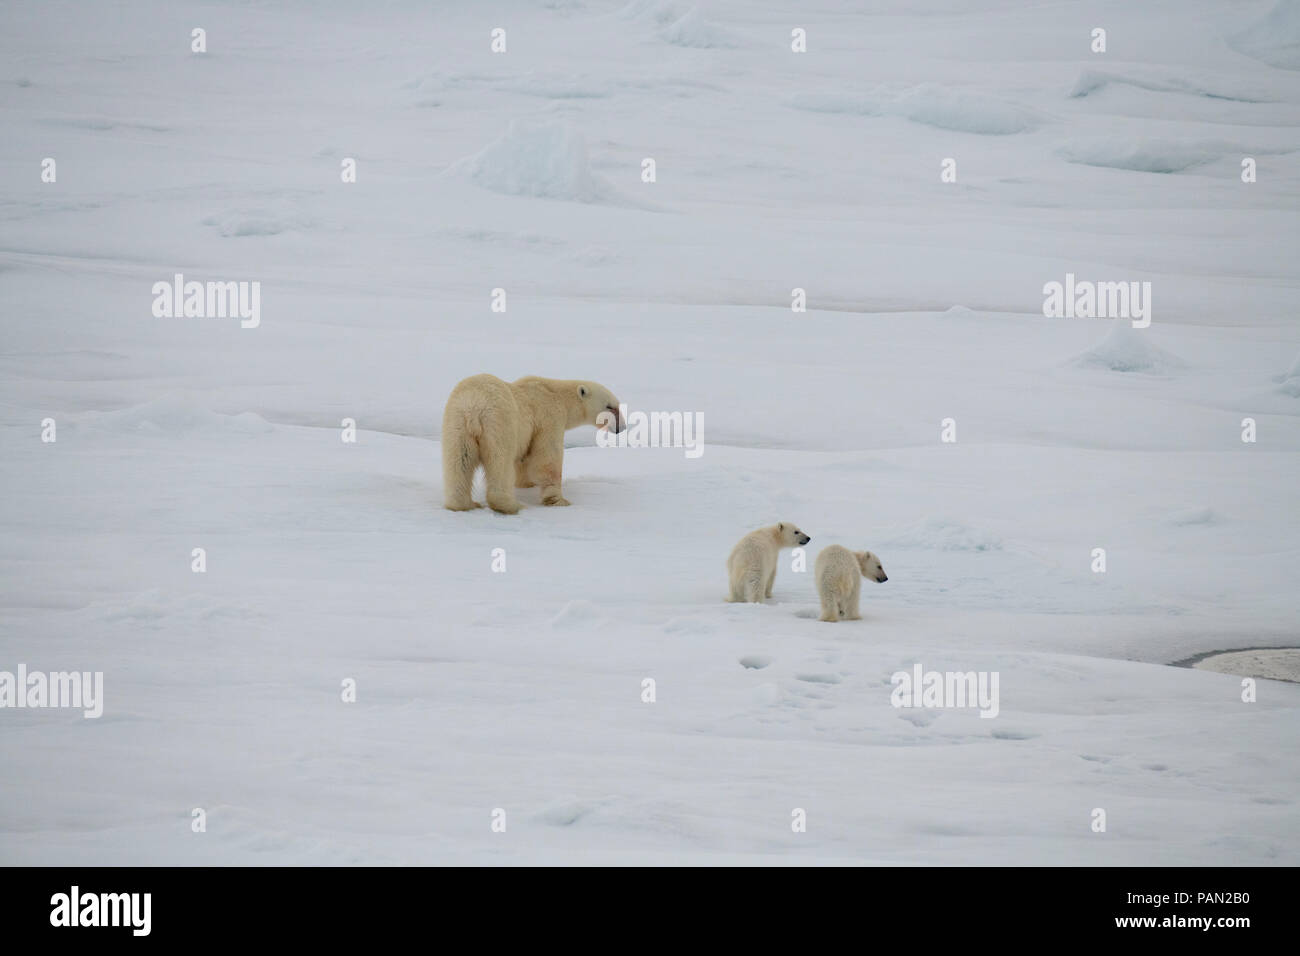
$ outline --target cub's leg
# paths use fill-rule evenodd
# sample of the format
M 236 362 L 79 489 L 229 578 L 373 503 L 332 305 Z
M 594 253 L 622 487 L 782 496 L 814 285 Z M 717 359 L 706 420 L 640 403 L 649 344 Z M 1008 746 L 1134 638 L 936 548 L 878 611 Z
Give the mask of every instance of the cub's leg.
M 852 591 L 846 600 L 845 605 L 845 619 L 850 620 L 861 620 L 859 606 L 861 586 L 861 577 L 855 582 Z
M 726 600 L 730 603 L 738 603 L 743 601 L 743 595 L 742 580 L 733 567 L 730 558 L 727 563 L 728 579 L 728 596 Z
M 836 622 L 839 618 L 834 596 L 827 593 L 819 594 L 822 612 L 819 620 L 825 622 Z

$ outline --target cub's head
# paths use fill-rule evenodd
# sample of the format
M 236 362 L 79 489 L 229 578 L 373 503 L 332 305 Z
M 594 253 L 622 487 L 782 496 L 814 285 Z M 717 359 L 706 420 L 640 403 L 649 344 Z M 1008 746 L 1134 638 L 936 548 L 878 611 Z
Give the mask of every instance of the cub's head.
M 596 382 L 576 382 L 577 397 L 584 411 L 583 418 L 579 424 L 591 424 L 602 429 L 610 429 L 617 434 L 626 428 L 626 422 L 619 410 L 620 403 L 610 390 Z
M 795 524 L 788 522 L 781 522 L 776 527 L 782 547 L 792 547 L 805 545 L 812 539 L 801 531 Z
M 863 576 L 878 583 L 885 583 L 888 578 L 878 557 L 868 551 L 855 552 Z

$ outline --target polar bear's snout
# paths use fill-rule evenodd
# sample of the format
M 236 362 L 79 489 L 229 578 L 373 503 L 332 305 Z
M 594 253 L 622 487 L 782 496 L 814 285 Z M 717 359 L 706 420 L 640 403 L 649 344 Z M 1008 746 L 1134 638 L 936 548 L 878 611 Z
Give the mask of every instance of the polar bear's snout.
M 799 535 L 799 543 L 801 546 L 809 543 L 811 539 L 808 535 L 801 533 Z
M 616 434 L 623 432 L 627 429 L 627 423 L 620 407 L 616 404 L 617 400 L 612 404 L 607 404 L 596 414 L 594 423 L 598 429 L 611 431 Z
M 625 420 L 618 407 L 606 406 L 605 410 L 602 414 L 608 423 L 612 423 L 612 427 L 615 434 L 620 433 L 626 429 L 627 425 Z

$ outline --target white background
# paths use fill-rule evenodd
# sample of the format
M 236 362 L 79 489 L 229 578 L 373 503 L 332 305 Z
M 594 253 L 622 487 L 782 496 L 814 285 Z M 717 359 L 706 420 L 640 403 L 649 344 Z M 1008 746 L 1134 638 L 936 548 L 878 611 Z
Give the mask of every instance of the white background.
M 0 863 L 748 862 L 1298 864 L 1300 685 L 1261 681 L 1256 704 L 1242 703 L 1240 678 L 1164 665 L 1209 649 L 1296 643 L 1300 337 L 1296 321 L 1300 10 L 1271 2 L 919 3 L 146 3 L 4 3 L 0 31 L 0 669 L 104 671 L 106 712 L 0 710 Z M 564 508 L 542 508 L 533 489 L 520 516 L 442 511 L 438 423 L 455 381 L 479 372 L 597 379 L 634 409 L 702 413 L 706 451 L 596 449 L 591 428 L 569 433 Z M 783 560 L 769 606 L 726 605 L 724 559 L 744 532 L 793 520 L 814 539 L 879 553 L 890 582 L 863 582 L 863 622 L 819 624 L 812 580 Z M 892 709 L 889 676 L 920 661 L 926 669 L 1000 672 L 1001 715 Z M 1079 279 L 1152 282 L 1152 327 L 1042 317 L 1043 283 Z M 261 328 L 226 319 L 153 318 L 151 286 L 179 272 L 195 280 L 261 281 Z M 207 549 L 207 574 L 190 573 L 192 548 Z M 340 441 L 342 418 L 358 420 L 357 444 Z M 207 53 L 189 52 L 192 28 L 207 30 Z M 490 52 L 492 28 L 507 30 L 507 54 Z M 1092 28 L 1107 29 L 1107 53 L 1090 52 Z M 1240 181 L 1244 156 L 1257 159 L 1258 183 Z M 42 158 L 56 158 L 57 183 L 40 182 Z M 490 573 L 492 548 L 506 549 L 507 573 Z M 357 159 L 358 182 L 339 181 L 344 157 Z M 507 289 L 508 312 L 489 311 L 494 287 Z M 790 52 L 793 28 L 807 30 L 808 53 Z M 790 311 L 794 287 L 807 289 L 809 312 Z M 945 417 L 957 420 L 957 444 L 939 442 Z M 945 157 L 957 160 L 958 182 L 939 182 Z M 1241 442 L 1242 418 L 1257 420 L 1258 442 Z M 190 832 L 194 807 L 207 810 L 207 833 Z M 39 441 L 45 417 L 57 420 L 57 443 Z

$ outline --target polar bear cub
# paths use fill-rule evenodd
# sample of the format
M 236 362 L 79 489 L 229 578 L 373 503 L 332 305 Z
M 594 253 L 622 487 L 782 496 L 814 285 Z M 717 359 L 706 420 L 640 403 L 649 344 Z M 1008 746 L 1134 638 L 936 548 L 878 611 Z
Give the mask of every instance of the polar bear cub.
M 728 602 L 760 603 L 771 596 L 780 549 L 805 545 L 812 539 L 789 521 L 752 531 L 741 539 L 733 549 L 727 561 L 730 588 Z
M 821 621 L 860 620 L 859 604 L 861 581 L 864 576 L 880 584 L 888 580 L 879 558 L 869 551 L 853 551 L 838 545 L 831 545 L 822 550 L 816 559 L 814 573 L 822 610 Z

